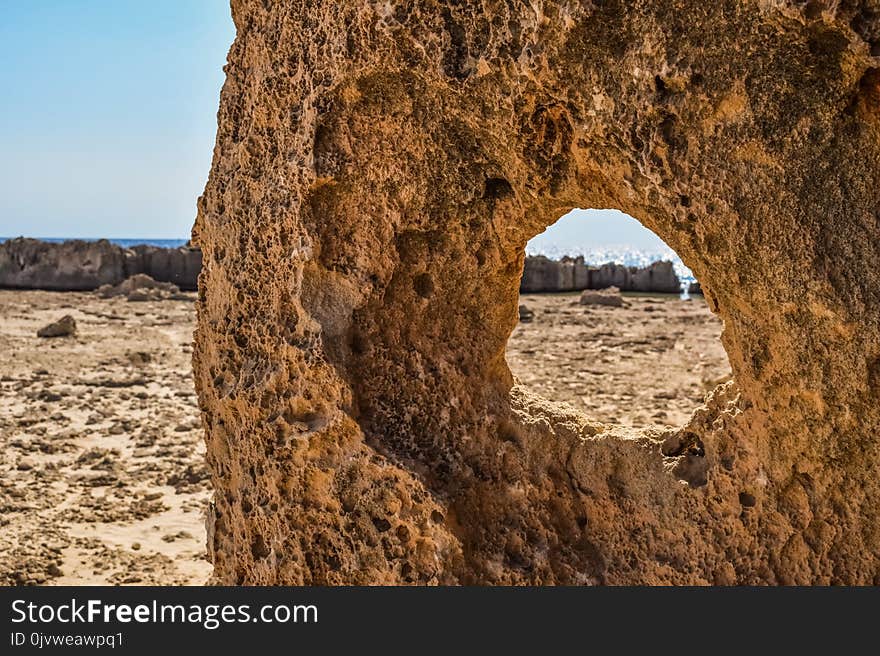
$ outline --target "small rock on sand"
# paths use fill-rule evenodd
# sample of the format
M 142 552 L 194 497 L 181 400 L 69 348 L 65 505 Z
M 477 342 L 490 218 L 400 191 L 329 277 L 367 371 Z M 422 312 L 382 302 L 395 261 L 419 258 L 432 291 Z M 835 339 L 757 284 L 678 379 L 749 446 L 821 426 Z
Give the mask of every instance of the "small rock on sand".
M 600 305 L 616 307 L 622 307 L 624 304 L 623 298 L 620 293 L 620 290 L 616 287 L 610 287 L 600 290 L 585 290 L 582 294 L 579 302 L 583 305 Z
M 118 296 L 126 296 L 127 301 L 138 302 L 162 300 L 180 297 L 180 291 L 178 287 L 171 283 L 157 281 L 145 274 L 136 274 L 117 285 L 103 285 L 96 290 L 96 294 L 104 298 L 110 298 Z
M 59 320 L 53 323 L 47 325 L 37 331 L 37 336 L 45 338 L 60 337 L 72 335 L 76 332 L 76 323 L 74 318 L 70 315 L 66 315 Z
M 133 365 L 138 366 L 142 366 L 151 363 L 153 359 L 150 353 L 142 351 L 138 351 L 136 352 L 129 352 L 126 354 L 127 358 Z
M 534 318 L 535 313 L 531 310 L 525 305 L 519 305 L 519 321 L 527 323 L 527 322 L 531 322 Z

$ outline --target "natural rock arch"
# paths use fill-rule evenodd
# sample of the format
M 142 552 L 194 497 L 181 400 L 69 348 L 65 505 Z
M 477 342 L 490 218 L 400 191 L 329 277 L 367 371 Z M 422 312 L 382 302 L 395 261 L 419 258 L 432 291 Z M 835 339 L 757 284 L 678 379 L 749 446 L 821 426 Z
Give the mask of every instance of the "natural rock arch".
M 864 2 L 826 11 L 821 2 L 555 2 L 407 3 L 232 0 L 238 35 L 229 55 L 214 162 L 193 235 L 205 253 L 194 361 L 216 494 L 207 537 L 217 580 L 226 583 L 872 583 L 880 577 L 878 280 L 880 211 L 880 61 L 875 57 L 880 26 Z M 655 434 L 609 427 L 515 388 L 504 360 L 504 346 L 514 323 L 524 243 L 566 211 L 576 207 L 616 207 L 644 222 L 686 260 L 726 324 L 723 338 L 735 375 L 677 433 Z

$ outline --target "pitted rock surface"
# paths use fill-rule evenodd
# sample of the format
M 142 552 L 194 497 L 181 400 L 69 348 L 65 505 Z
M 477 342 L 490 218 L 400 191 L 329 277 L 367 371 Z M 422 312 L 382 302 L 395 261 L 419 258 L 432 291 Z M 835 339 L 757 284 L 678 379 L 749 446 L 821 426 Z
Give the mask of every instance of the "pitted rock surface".
M 237 35 L 229 55 L 213 165 L 193 234 L 204 255 L 194 360 L 215 493 L 208 535 L 217 582 L 258 584 L 491 583 L 787 584 L 880 582 L 880 279 L 880 63 L 877 3 L 654 0 L 615 1 L 347 2 L 233 0 Z M 504 360 L 505 343 L 518 318 L 518 291 L 526 241 L 574 207 L 616 208 L 639 219 L 677 252 L 701 282 L 708 303 L 724 322 L 723 342 L 735 374 L 677 431 L 611 427 L 517 387 Z

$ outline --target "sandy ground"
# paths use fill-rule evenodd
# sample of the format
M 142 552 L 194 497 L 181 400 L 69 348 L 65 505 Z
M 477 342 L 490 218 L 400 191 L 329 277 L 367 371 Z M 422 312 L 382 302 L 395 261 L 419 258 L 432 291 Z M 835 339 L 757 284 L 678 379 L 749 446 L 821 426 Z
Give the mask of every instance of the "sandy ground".
M 197 403 L 192 385 L 190 364 L 194 309 L 191 299 L 133 303 L 122 298 L 101 299 L 92 294 L 0 291 L 0 584 L 201 584 L 207 580 L 211 567 L 204 557 L 204 514 L 210 496 Z M 633 425 L 682 423 L 711 386 L 730 372 L 719 339 L 720 325 L 699 297 L 691 302 L 665 297 L 628 297 L 626 308 L 579 306 L 576 295 L 532 295 L 520 300 L 536 313 L 533 321 L 517 326 L 508 348 L 511 367 L 521 382 L 550 399 L 568 402 L 596 418 Z M 76 337 L 36 338 L 37 329 L 67 314 L 79 324 Z
M 197 403 L 191 379 L 191 343 L 195 308 L 191 300 L 133 303 L 122 298 L 103 300 L 91 294 L 1 291 L 0 296 L 0 512 L 0 584 L 199 584 L 208 578 L 211 566 L 204 558 L 204 514 L 209 492 Z M 69 313 L 79 325 L 76 337 L 36 338 L 38 328 Z
M 520 302 L 536 313 L 533 322 L 519 324 L 508 342 L 508 363 L 521 383 L 548 399 L 567 402 L 590 416 L 603 421 L 634 426 L 683 424 L 712 388 L 730 376 L 729 362 L 720 341 L 721 323 L 709 310 L 702 295 L 685 301 L 669 295 L 642 296 L 625 294 L 625 307 L 585 306 L 578 304 L 579 294 L 522 295 Z

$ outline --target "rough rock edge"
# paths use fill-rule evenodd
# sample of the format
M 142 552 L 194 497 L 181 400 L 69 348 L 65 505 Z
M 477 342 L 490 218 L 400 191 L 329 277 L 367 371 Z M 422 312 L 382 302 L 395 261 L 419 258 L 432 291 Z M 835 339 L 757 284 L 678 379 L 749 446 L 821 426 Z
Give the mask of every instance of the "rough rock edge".
M 229 55 L 214 161 L 193 234 L 205 253 L 194 364 L 216 494 L 211 530 L 216 582 L 253 584 L 440 583 L 880 583 L 880 500 L 877 493 L 880 366 L 876 239 L 880 208 L 880 62 L 875 57 L 879 24 L 863 2 L 833 12 L 820 3 L 762 2 L 542 3 L 540 13 L 524 3 L 335 3 L 235 1 L 232 6 L 238 34 Z M 725 321 L 723 340 L 737 380 L 716 390 L 682 429 L 665 434 L 598 425 L 561 404 L 540 400 L 515 387 L 504 360 L 504 344 L 517 319 L 517 292 L 526 241 L 573 207 L 615 207 L 639 219 L 673 247 L 700 280 L 707 302 Z

